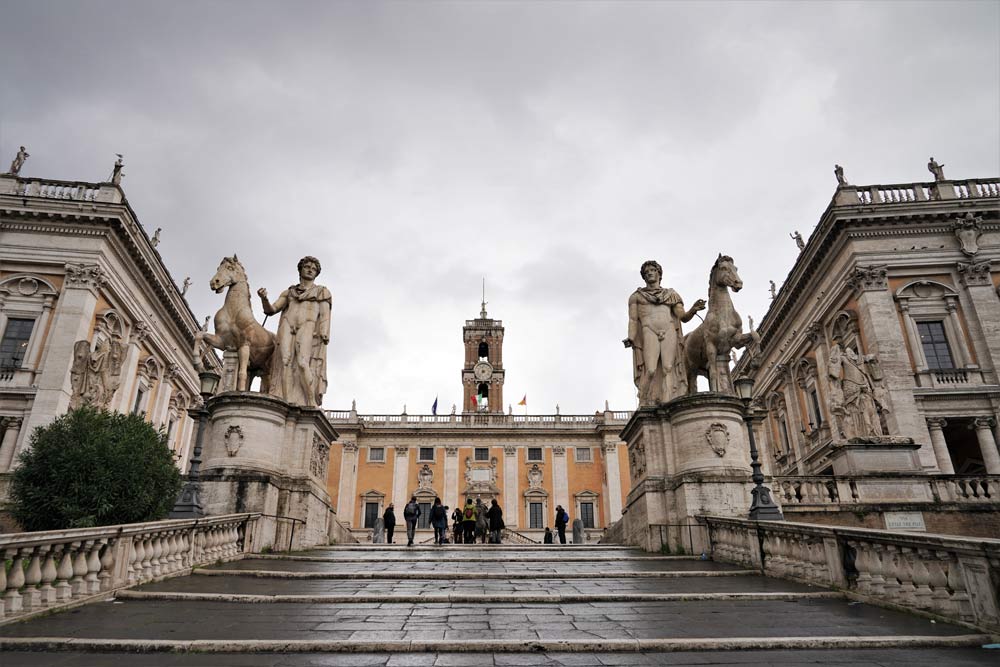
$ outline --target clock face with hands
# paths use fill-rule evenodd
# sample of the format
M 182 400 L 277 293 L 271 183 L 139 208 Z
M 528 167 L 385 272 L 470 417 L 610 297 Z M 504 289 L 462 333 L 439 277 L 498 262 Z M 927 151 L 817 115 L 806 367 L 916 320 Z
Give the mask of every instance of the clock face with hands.
M 480 361 L 473 368 L 473 373 L 476 379 L 480 381 L 486 381 L 490 379 L 493 373 L 493 367 L 488 362 Z

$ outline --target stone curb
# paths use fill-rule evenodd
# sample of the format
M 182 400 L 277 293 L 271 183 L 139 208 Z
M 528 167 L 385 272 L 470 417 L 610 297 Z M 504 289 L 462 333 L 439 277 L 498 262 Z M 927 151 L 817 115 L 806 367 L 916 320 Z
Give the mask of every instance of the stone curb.
M 79 639 L 61 637 L 7 638 L 0 639 L 0 651 L 81 651 L 137 653 L 301 653 L 305 652 L 358 653 L 454 652 L 461 653 L 598 652 L 670 652 L 693 651 L 806 649 L 852 649 L 942 647 L 977 647 L 990 642 L 990 635 L 982 634 L 943 636 L 873 636 L 869 637 L 827 636 L 823 637 L 725 638 L 579 640 L 395 640 L 373 641 L 335 640 L 169 640 Z
M 557 604 L 566 603 L 675 601 L 795 601 L 805 599 L 844 599 L 844 594 L 837 591 L 791 592 L 721 593 L 631 594 L 555 594 L 551 595 L 527 594 L 487 594 L 483 595 L 457 594 L 367 595 L 269 595 L 173 592 L 124 590 L 115 595 L 118 600 L 172 601 L 200 601 L 246 603 L 330 603 L 334 604 L 444 603 L 482 604 L 505 603 Z
M 526 572 L 505 573 L 489 572 L 484 573 L 466 572 L 416 571 L 390 571 L 342 573 L 334 572 L 295 572 L 276 570 L 249 570 L 195 569 L 191 574 L 202 576 L 237 576 L 259 578 L 292 579 L 369 580 L 375 579 L 384 580 L 516 580 L 527 579 L 550 580 L 593 579 L 597 577 L 605 579 L 621 578 L 626 579 L 651 578 L 713 577 L 759 575 L 759 570 L 681 571 L 574 573 L 548 573 Z
M 310 562 L 348 563 L 353 564 L 388 562 L 409 563 L 432 562 L 465 563 L 515 563 L 530 562 L 534 563 L 601 562 L 662 561 L 701 561 L 698 556 L 605 556 L 595 557 L 579 556 L 557 557 L 538 557 L 522 556 L 503 558 L 479 558 L 465 557 L 451 558 L 445 557 L 436 560 L 432 558 L 395 558 L 388 560 L 376 558 L 342 558 L 325 556 L 284 555 L 278 554 L 247 554 L 246 559 L 276 560 Z

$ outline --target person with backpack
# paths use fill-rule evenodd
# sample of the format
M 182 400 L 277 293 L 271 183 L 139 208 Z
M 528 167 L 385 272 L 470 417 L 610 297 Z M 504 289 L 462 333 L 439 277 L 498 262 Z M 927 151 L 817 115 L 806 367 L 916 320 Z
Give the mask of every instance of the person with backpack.
M 480 498 L 476 498 L 477 519 L 476 524 L 476 537 L 484 544 L 487 542 L 489 529 L 489 522 L 487 516 L 487 509 L 483 504 Z
M 566 537 L 566 527 L 569 521 L 569 514 L 563 509 L 561 505 L 557 505 L 555 509 L 556 514 L 555 523 L 560 543 L 564 546 L 567 542 Z
M 421 515 L 421 511 L 415 495 L 410 500 L 404 508 L 403 516 L 406 524 L 407 534 L 407 546 L 412 546 L 418 519 Z
M 393 538 L 394 528 L 396 524 L 396 520 L 394 512 L 394 505 L 390 503 L 384 513 L 383 516 L 384 527 L 386 536 L 386 543 L 393 544 Z
M 465 544 L 475 544 L 475 531 L 478 515 L 476 506 L 470 496 L 463 510 L 462 519 L 462 524 Z
M 434 530 L 435 536 L 435 545 L 442 545 L 446 538 L 447 522 L 448 518 L 447 511 L 447 507 L 443 506 L 439 497 L 436 497 L 430 512 L 430 522 Z
M 549 527 L 545 527 L 545 530 L 543 540 L 543 544 L 548 545 L 553 544 L 553 535 Z
M 462 525 L 463 511 L 461 507 L 456 507 L 451 516 L 453 532 L 453 544 L 461 544 L 462 540 Z
M 501 544 L 501 533 L 505 525 L 502 518 L 502 511 L 496 499 L 492 499 L 490 508 L 487 510 L 486 515 L 488 522 L 490 538 L 490 544 Z

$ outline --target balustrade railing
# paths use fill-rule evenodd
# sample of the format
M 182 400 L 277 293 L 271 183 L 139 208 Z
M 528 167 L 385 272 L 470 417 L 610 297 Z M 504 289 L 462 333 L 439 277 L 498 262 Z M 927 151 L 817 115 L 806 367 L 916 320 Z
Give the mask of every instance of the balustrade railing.
M 964 181 L 948 181 L 929 183 L 912 183 L 904 184 L 843 186 L 839 189 L 836 198 L 838 204 L 851 205 L 851 204 L 874 205 L 908 203 L 949 199 L 1000 198 L 1000 179 L 973 179 Z
M 16 195 L 24 197 L 37 197 L 78 201 L 97 201 L 100 190 L 99 186 L 94 184 L 77 182 L 47 181 L 34 179 L 21 182 L 17 188 Z
M 774 476 L 773 489 L 783 507 L 793 509 L 800 506 L 846 506 L 870 503 L 903 502 L 953 503 L 970 504 L 994 503 L 1000 505 L 1000 475 L 873 475 L 849 477 L 845 476 Z
M 844 589 L 849 593 L 878 604 L 902 607 L 993 630 L 1000 629 L 1000 603 L 997 584 L 1000 580 L 1000 540 L 842 528 L 787 522 L 756 522 L 739 519 L 708 517 L 703 519 L 708 526 L 714 559 L 761 569 L 764 574 Z
M 235 514 L 192 520 L 173 520 L 93 528 L 6 534 L 0 536 L 0 552 L 4 560 L 4 567 L 0 568 L 0 621 L 79 603 L 93 597 L 108 594 L 117 589 L 184 573 L 194 566 L 237 558 L 250 549 L 252 533 L 260 514 Z
M 631 411 L 602 412 L 592 415 L 519 415 L 499 413 L 483 413 L 436 415 L 353 415 L 348 411 L 326 411 L 326 416 L 333 422 L 350 422 L 356 419 L 358 423 L 373 427 L 448 427 L 493 426 L 519 428 L 591 428 L 598 424 L 624 424 L 631 416 Z

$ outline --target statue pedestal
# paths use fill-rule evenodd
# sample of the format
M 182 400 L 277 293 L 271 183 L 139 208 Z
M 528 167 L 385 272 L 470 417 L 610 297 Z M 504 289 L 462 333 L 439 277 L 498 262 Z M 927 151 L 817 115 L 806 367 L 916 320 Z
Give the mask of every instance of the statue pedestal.
M 918 453 L 920 445 L 914 443 L 913 439 L 904 437 L 880 436 L 873 436 L 864 438 L 853 438 L 846 442 L 834 443 L 830 460 L 834 475 L 841 476 L 854 476 L 875 473 L 909 473 L 918 474 L 923 472 Z
M 201 475 L 201 502 L 208 515 L 244 512 L 259 512 L 272 517 L 264 517 L 265 534 L 263 544 L 270 544 L 274 550 L 298 549 L 327 543 L 333 516 L 327 486 L 330 445 L 338 436 L 321 409 L 290 405 L 282 400 L 253 392 L 224 392 L 209 399 L 206 405 L 209 414 L 204 434 Z
M 743 404 L 734 396 L 717 393 L 700 393 L 682 397 L 658 406 L 641 408 L 635 412 L 620 436 L 628 445 L 633 486 L 627 498 L 623 522 L 625 542 L 655 552 L 666 545 L 673 551 L 700 553 L 708 548 L 706 531 L 695 521 L 698 514 L 745 518 L 749 510 L 753 486 L 746 428 L 742 419 Z

